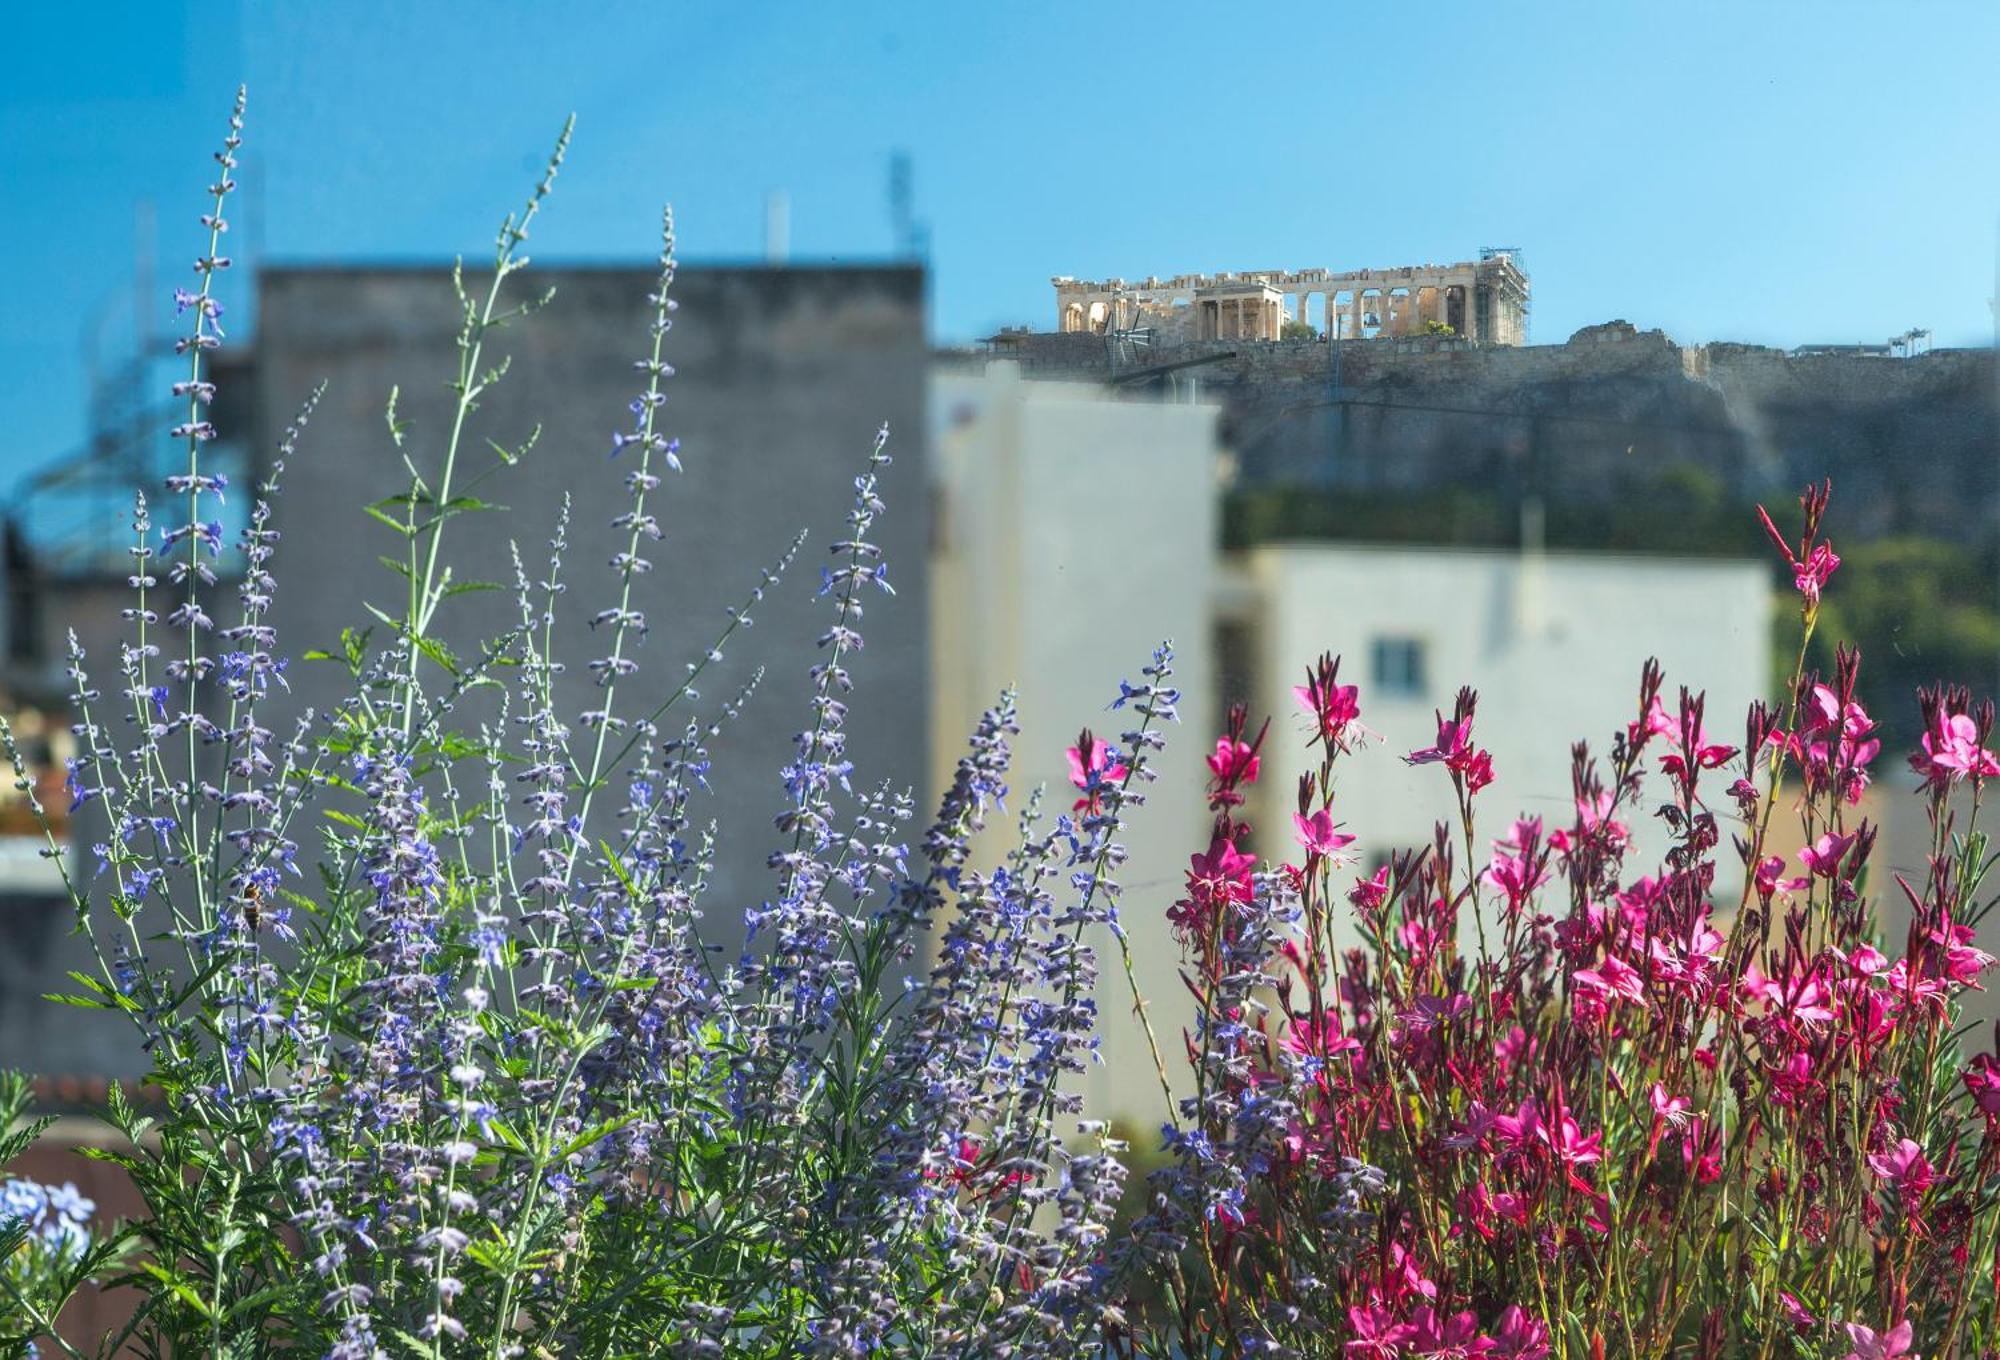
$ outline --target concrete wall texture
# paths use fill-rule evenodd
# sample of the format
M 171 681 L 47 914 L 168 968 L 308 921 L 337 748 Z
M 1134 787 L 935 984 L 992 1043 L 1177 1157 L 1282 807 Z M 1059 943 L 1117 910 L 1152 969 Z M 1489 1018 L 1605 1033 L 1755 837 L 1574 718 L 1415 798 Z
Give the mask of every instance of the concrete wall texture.
M 1173 1071 L 1177 1038 L 1192 1013 L 1164 912 L 1180 894 L 1188 854 L 1206 847 L 1208 820 L 1202 795 L 1216 725 L 1211 630 L 1216 574 L 1217 407 L 1119 399 L 1096 384 L 1026 382 L 1011 363 L 994 363 L 983 373 L 941 372 L 933 384 L 938 520 L 933 566 L 934 644 L 931 662 L 937 779 L 946 776 L 978 714 L 1008 685 L 1019 687 L 1020 720 L 1010 810 L 1018 812 L 1033 787 L 1046 787 L 1045 814 L 1068 811 L 1074 798 L 1064 754 L 1085 726 L 1112 741 L 1131 724 L 1131 711 L 1107 712 L 1121 676 L 1136 680 L 1158 642 L 1173 640 L 1181 716 L 1156 764 L 1159 776 L 1121 838 L 1131 855 L 1117 876 L 1126 893 L 1121 911 L 1141 986 Z M 1136 1116 L 1145 1128 L 1165 1113 L 1114 941 L 1106 929 L 1093 939 L 1102 972 L 1097 998 L 1106 1064 L 1090 1069 L 1085 1096 L 1094 1108 Z M 982 843 L 983 863 L 999 863 L 1016 830 L 1012 816 L 998 819 Z
M 762 665 L 768 673 L 744 716 L 712 741 L 714 800 L 722 838 L 708 906 L 718 943 L 740 943 L 734 913 L 770 891 L 771 818 L 783 804 L 778 772 L 803 721 L 815 640 L 832 617 L 814 595 L 878 426 L 889 423 L 894 464 L 885 471 L 879 533 L 899 595 L 868 601 L 849 730 L 860 779 L 910 785 L 926 805 L 925 575 L 924 282 L 919 269 L 891 267 L 686 269 L 678 277 L 663 432 L 680 439 L 683 466 L 649 502 L 665 532 L 634 592 L 651 631 L 636 653 L 642 669 L 620 686 L 624 713 L 643 712 L 669 694 L 801 527 L 811 535 L 794 566 L 725 649 L 674 723 L 715 714 Z M 274 450 L 294 404 L 323 378 L 329 387 L 279 501 L 278 615 L 285 648 L 333 647 L 343 626 L 367 626 L 364 599 L 399 615 L 402 581 L 375 561 L 401 542 L 359 509 L 404 481 L 382 414 L 393 384 L 419 466 L 434 466 L 448 431 L 458 313 L 447 270 L 272 270 L 261 275 L 255 447 Z M 611 520 L 630 506 L 624 480 L 636 454 L 610 459 L 612 431 L 631 428 L 627 403 L 645 387 L 632 364 L 648 351 L 654 274 L 636 269 L 552 269 L 524 274 L 521 296 L 555 287 L 549 306 L 501 332 L 492 348 L 513 361 L 506 378 L 481 399 L 464 455 L 473 471 L 493 465 L 486 439 L 515 447 L 540 423 L 537 447 L 475 493 L 509 511 L 452 521 L 445 552 L 459 579 L 507 582 L 508 590 L 464 595 L 446 605 L 442 635 L 461 657 L 518 620 L 508 542 L 517 539 L 531 577 L 542 575 L 563 498 L 571 505 L 565 596 L 552 650 L 568 664 L 557 698 L 569 718 L 598 704 L 586 663 L 606 649 L 587 621 L 616 600 Z M 294 664 L 295 698 L 324 706 L 346 686 L 338 667 Z

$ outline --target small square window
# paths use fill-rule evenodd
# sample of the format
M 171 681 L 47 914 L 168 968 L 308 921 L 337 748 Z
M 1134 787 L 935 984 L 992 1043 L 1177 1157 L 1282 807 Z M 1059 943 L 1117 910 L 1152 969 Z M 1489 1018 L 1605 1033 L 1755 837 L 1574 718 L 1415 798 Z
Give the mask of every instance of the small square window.
M 1406 637 L 1380 637 L 1374 640 L 1372 651 L 1372 672 L 1374 687 L 1378 693 L 1392 697 L 1421 698 L 1427 690 L 1427 673 L 1425 647 L 1421 639 Z

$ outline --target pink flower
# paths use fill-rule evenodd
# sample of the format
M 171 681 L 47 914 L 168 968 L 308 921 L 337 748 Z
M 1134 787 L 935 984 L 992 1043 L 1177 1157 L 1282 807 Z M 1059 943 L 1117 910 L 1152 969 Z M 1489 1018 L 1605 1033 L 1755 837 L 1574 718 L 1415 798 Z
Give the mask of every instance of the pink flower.
M 1897 960 L 1885 976 L 1889 996 L 1900 1010 L 1930 1009 L 1942 1015 L 1949 1001 L 1950 985 L 1943 979 L 1935 976 L 1922 966 L 1912 967 L 1909 959 Z
M 1081 733 L 1077 745 L 1066 750 L 1072 784 L 1084 794 L 1073 806 L 1073 811 L 1097 812 L 1102 791 L 1106 785 L 1116 785 L 1125 780 L 1129 772 L 1126 764 L 1117 760 L 1110 746 L 1086 729 Z
M 1793 561 L 1795 587 L 1809 602 L 1817 603 L 1825 584 L 1840 564 L 1840 560 L 1828 543 L 1813 545 L 1804 562 Z
M 1691 1100 L 1686 1097 L 1670 1096 L 1662 1083 L 1654 1082 L 1650 1092 L 1650 1102 L 1656 1117 L 1671 1128 L 1680 1129 L 1685 1125 L 1692 1106 Z
M 1308 675 L 1307 684 L 1292 688 L 1296 699 L 1315 720 L 1315 738 L 1329 748 L 1346 749 L 1345 735 L 1349 726 L 1356 723 L 1359 717 L 1358 686 L 1337 684 L 1339 659 L 1323 655 Z
M 1247 902 L 1251 896 L 1250 872 L 1255 863 L 1254 857 L 1241 852 L 1228 840 L 1219 837 L 1214 839 L 1208 852 L 1191 856 L 1188 877 L 1189 889 L 1199 896 L 1236 902 Z
M 1498 1360 L 1545 1360 L 1550 1353 L 1547 1327 L 1532 1318 L 1517 1305 L 1510 1305 L 1500 1314 L 1494 1333 L 1495 1347 L 1491 1354 Z
M 1482 1183 L 1476 1183 L 1460 1196 L 1460 1206 L 1471 1226 L 1482 1238 L 1491 1241 L 1499 1235 L 1503 1223 L 1526 1229 L 1530 1220 L 1530 1204 L 1522 1194 L 1508 1191 L 1492 1192 Z
M 1493 1340 L 1480 1332 L 1475 1313 L 1469 1310 L 1443 1317 L 1429 1304 L 1417 1308 L 1413 1314 L 1414 1335 L 1410 1341 L 1418 1355 L 1426 1360 L 1466 1360 L 1470 1357 L 1490 1354 L 1496 1348 Z
M 1256 782 L 1261 766 L 1261 758 L 1249 743 L 1223 736 L 1217 739 L 1215 752 L 1207 758 L 1207 764 L 1217 779 L 1227 784 Z
M 1921 751 L 1908 759 L 1912 769 L 1924 777 L 1927 784 L 1939 788 L 1969 777 L 1976 780 L 2000 776 L 2000 758 L 1979 746 L 1978 726 L 1973 718 L 1964 713 L 1948 714 L 1940 712 L 1932 727 L 1920 740 Z
M 1683 697 L 1683 712 L 1694 732 L 1693 745 L 1684 747 L 1682 741 L 1685 729 L 1683 719 L 1669 714 L 1657 694 L 1653 697 L 1643 723 L 1628 724 L 1628 739 L 1637 746 L 1641 739 L 1657 735 L 1666 737 L 1673 745 L 1673 751 L 1661 759 L 1661 768 L 1673 776 L 1685 778 L 1691 770 L 1718 769 L 1736 754 L 1736 748 L 1712 741 L 1707 732 L 1692 722 L 1693 714 L 1688 712 L 1687 699 Z
M 1168 919 L 1181 931 L 1205 931 L 1214 919 L 1230 907 L 1251 901 L 1254 893 L 1250 875 L 1256 861 L 1252 856 L 1242 853 L 1227 837 L 1216 835 L 1207 852 L 1191 856 L 1186 881 L 1187 897 L 1168 909 Z
M 1520 1025 L 1514 1025 L 1494 1046 L 1494 1056 L 1502 1064 L 1503 1072 L 1511 1072 L 1523 1062 L 1533 1060 L 1536 1050 L 1535 1040 Z
M 1843 702 L 1828 685 L 1814 685 L 1802 706 L 1802 732 L 1789 743 L 1789 748 L 1805 769 L 1809 784 L 1818 788 L 1835 787 L 1849 804 L 1856 803 L 1870 780 L 1865 768 L 1879 754 L 1881 743 L 1872 736 L 1877 726 L 1858 702 Z
M 1858 1323 L 1844 1323 L 1852 1348 L 1841 1360 L 1900 1360 L 1904 1357 L 1915 1359 L 1910 1349 L 1913 1339 L 1913 1329 L 1910 1321 L 1905 1319 L 1886 1333 L 1877 1333 L 1874 1329 Z
M 1410 765 L 1444 762 L 1449 766 L 1453 761 L 1468 758 L 1472 750 L 1468 728 L 1454 720 L 1443 719 L 1440 715 L 1436 740 L 1432 746 L 1412 751 L 1405 758 Z
M 1416 1329 L 1409 1324 L 1395 1321 L 1393 1313 L 1386 1305 L 1376 1304 L 1367 1307 L 1349 1307 L 1348 1319 L 1353 1338 L 1345 1343 L 1345 1352 L 1351 1356 L 1391 1360 L 1402 1353 L 1405 1343 L 1415 1337 Z
M 1611 816 L 1617 796 L 1610 790 L 1600 790 L 1589 796 L 1578 796 L 1575 801 L 1577 820 L 1573 829 L 1558 829 L 1549 835 L 1551 848 L 1566 856 L 1570 855 L 1591 839 L 1600 839 L 1604 849 L 1613 853 L 1620 852 L 1630 837 L 1630 827 Z
M 1682 1137 L 1683 1163 L 1697 1185 L 1707 1185 L 1720 1178 L 1722 1168 L 1720 1135 L 1718 1130 L 1707 1128 L 1704 1120 L 1694 1119 Z
M 1816 974 L 1807 974 L 1794 979 L 1780 980 L 1768 978 L 1754 962 L 1742 970 L 1740 988 L 1747 997 L 1762 1001 L 1769 1014 L 1788 1014 L 1792 1020 L 1806 1024 L 1817 1024 L 1834 1020 L 1836 1013 L 1831 1004 L 1833 997 Z
M 1648 943 L 1654 981 L 1670 989 L 1696 989 L 1707 981 L 1725 943 L 1724 937 L 1711 926 L 1705 916 L 1698 916 L 1689 922 L 1684 936 L 1657 935 Z
M 2000 1122 L 2000 1065 L 1991 1054 L 1982 1053 L 1975 1056 L 1963 1074 L 1962 1079 L 1975 1105 L 1990 1123 Z
M 1506 910 L 1510 916 L 1518 915 L 1534 892 L 1548 881 L 1546 856 L 1539 851 L 1544 836 L 1540 818 L 1527 818 L 1515 821 L 1506 839 L 1494 842 L 1494 858 L 1482 875 L 1483 881 L 1501 892 L 1506 900 Z
M 1981 974 L 1995 962 L 1993 956 L 1975 946 L 1976 933 L 1973 928 L 1950 920 L 1947 914 L 1938 926 L 1927 933 L 1925 954 L 1926 972 L 1940 972 L 1955 985 L 1977 987 Z
M 1667 710 L 1659 695 L 1655 692 L 1642 719 L 1627 726 L 1628 744 L 1637 747 L 1652 736 L 1678 737 L 1679 724 Z
M 1472 1008 L 1473 1003 L 1470 997 L 1461 992 L 1447 997 L 1424 995 L 1416 997 L 1412 1005 L 1398 1016 L 1405 1029 L 1417 1033 L 1429 1033 L 1442 1025 L 1447 1025 Z
M 1339 1013 L 1337 1007 L 1327 1007 L 1317 1019 L 1307 1016 L 1292 1020 L 1282 1043 L 1287 1050 L 1303 1055 L 1312 1055 L 1329 1059 L 1360 1050 L 1360 1043 L 1342 1032 Z
M 1465 765 L 1463 771 L 1466 780 L 1467 794 L 1475 794 L 1492 783 L 1495 777 L 1489 752 L 1482 749 L 1477 751 Z
M 1890 1151 L 1868 1156 L 1868 1164 L 1876 1175 L 1897 1191 L 1906 1207 L 1918 1200 L 1935 1181 L 1935 1174 L 1920 1145 L 1912 1139 L 1904 1138 Z
M 1293 814 L 1298 843 L 1314 858 L 1333 856 L 1355 840 L 1355 836 L 1337 831 L 1329 809 L 1322 808 L 1308 815 Z
M 1348 894 L 1349 902 L 1365 917 L 1372 917 L 1379 912 L 1387 899 L 1390 883 L 1390 867 L 1385 863 L 1379 867 L 1374 875 L 1355 884 Z
M 1593 1164 L 1601 1160 L 1602 1132 L 1594 1132 L 1586 1136 L 1582 1134 L 1575 1120 L 1565 1112 L 1554 1127 L 1553 1148 L 1561 1162 L 1567 1167 Z M 1588 1192 L 1588 1187 L 1580 1184 L 1572 1173 L 1571 1182 Z
M 1837 876 L 1843 859 L 1858 837 L 1854 833 L 1838 836 L 1827 832 L 1800 852 L 1799 858 L 1813 874 L 1830 879 Z
M 1810 877 L 1781 878 L 1785 862 L 1782 857 L 1774 855 L 1759 862 L 1755 874 L 1755 883 L 1760 896 L 1767 899 L 1776 893 L 1789 894 L 1803 890 L 1810 885 Z
M 1471 739 L 1471 717 L 1447 719 L 1439 715 L 1437 737 L 1433 746 L 1412 751 L 1405 758 L 1407 763 L 1414 765 L 1440 762 L 1465 782 L 1467 794 L 1475 794 L 1492 782 L 1494 776 L 1489 752 L 1473 747 Z
M 1889 968 L 1889 960 L 1871 944 L 1863 943 L 1850 952 L 1843 954 L 1837 949 L 1830 951 L 1841 957 L 1862 977 L 1871 977 Z
M 1495 1133 L 1509 1144 L 1514 1154 L 1532 1157 L 1548 1152 L 1564 1167 L 1570 1183 L 1582 1193 L 1593 1193 L 1592 1188 L 1578 1177 L 1574 1168 L 1595 1163 L 1601 1159 L 1602 1133 L 1582 1135 L 1578 1123 L 1564 1110 L 1552 1121 L 1544 1116 L 1534 1097 L 1524 1101 L 1515 1115 L 1501 1115 L 1492 1120 Z
M 1496 1132 L 1511 1143 L 1516 1152 L 1531 1153 L 1537 1144 L 1545 1145 L 1547 1141 L 1539 1107 L 1535 1099 L 1531 1097 L 1522 1103 L 1516 1114 L 1496 1116 L 1493 1123 Z
M 1814 1090 L 1813 1062 L 1808 1053 L 1801 1049 L 1769 1067 L 1768 1076 L 1777 1103 L 1784 1105 L 1795 1105 Z
M 1820 609 L 1820 592 L 1841 562 L 1831 544 L 1811 542 L 1820 527 L 1820 512 L 1826 511 L 1826 499 L 1832 490 L 1832 483 L 1823 489 L 1810 485 L 1799 501 L 1806 510 L 1806 542 L 1799 548 L 1807 555 L 1802 558 L 1793 552 L 1763 506 L 1756 507 L 1756 515 L 1764 524 L 1764 531 L 1784 555 L 1784 561 L 1792 570 L 1792 585 L 1805 599 L 1808 610 Z
M 1643 1007 L 1645 1003 L 1644 982 L 1641 974 L 1633 967 L 1615 956 L 1607 954 L 1596 969 L 1579 969 L 1573 975 L 1574 982 L 1587 992 L 1601 997 L 1608 1003 L 1627 1001 Z
M 1798 1298 L 1789 1293 L 1781 1291 L 1779 1297 L 1782 1310 L 1795 1329 L 1801 1332 L 1809 1331 L 1818 1325 L 1817 1320 Z
M 1418 1297 L 1434 1301 L 1438 1295 L 1437 1285 L 1425 1275 L 1415 1256 L 1401 1242 L 1392 1242 L 1389 1248 L 1387 1264 L 1384 1277 L 1392 1298 L 1403 1300 Z

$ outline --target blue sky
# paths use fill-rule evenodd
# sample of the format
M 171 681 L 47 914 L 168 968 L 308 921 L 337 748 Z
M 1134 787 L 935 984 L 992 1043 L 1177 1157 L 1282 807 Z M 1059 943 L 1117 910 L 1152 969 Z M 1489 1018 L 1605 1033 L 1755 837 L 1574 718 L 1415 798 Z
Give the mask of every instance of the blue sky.
M 675 201 L 688 260 L 758 257 L 771 192 L 789 196 L 793 259 L 877 259 L 891 250 L 887 161 L 899 147 L 913 158 L 916 208 L 931 230 L 935 321 L 942 339 L 974 338 L 1006 323 L 1050 324 L 1048 278 L 1253 267 L 1362 267 L 1465 258 L 1487 243 L 1522 246 L 1534 283 L 1534 339 L 1558 342 L 1578 327 L 1619 316 L 1687 340 L 1875 340 L 1917 324 L 1946 344 L 1990 344 L 2000 194 L 2000 6 L 1990 1 L 1358 4 L 731 3 L 251 3 L 121 0 L 89 7 L 23 6 L 9 15 L 10 78 L 0 89 L 1 245 L 14 277 L 14 324 L 0 330 L 0 365 L 14 435 L 0 450 L 0 486 L 84 437 L 86 337 L 112 352 L 129 339 L 139 205 L 155 211 L 157 319 L 199 240 L 194 220 L 234 83 L 252 87 L 235 250 L 251 260 L 439 259 L 485 251 L 498 217 L 520 199 L 565 112 L 578 113 L 576 148 L 536 237 L 541 259 L 641 259 L 651 252 L 660 201 Z M 229 280 L 243 317 L 247 278 Z

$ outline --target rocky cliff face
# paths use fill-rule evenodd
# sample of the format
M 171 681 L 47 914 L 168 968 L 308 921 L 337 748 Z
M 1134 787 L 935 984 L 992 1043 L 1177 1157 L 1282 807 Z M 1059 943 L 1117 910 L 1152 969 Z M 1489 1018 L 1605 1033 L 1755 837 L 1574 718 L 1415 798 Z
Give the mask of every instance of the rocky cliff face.
M 1511 493 L 1534 489 L 1551 501 L 1591 505 L 1640 496 L 1663 479 L 1698 475 L 1731 500 L 1782 496 L 1807 480 L 1831 476 L 1841 490 L 1843 518 L 1860 537 L 1916 531 L 1968 543 L 2000 533 L 2000 424 L 1994 354 L 1985 350 L 1944 350 L 1906 359 L 1844 355 L 1792 356 L 1777 350 L 1728 343 L 1683 349 L 1661 333 L 1614 322 L 1582 330 L 1561 346 L 1482 347 L 1450 337 L 1354 342 L 1335 348 L 1318 339 L 1276 343 L 1203 342 L 1147 351 L 1081 335 L 1010 335 L 1006 348 L 1033 375 L 1195 388 L 1226 403 L 1225 431 L 1246 485 L 1300 485 L 1381 490 L 1453 487 Z

